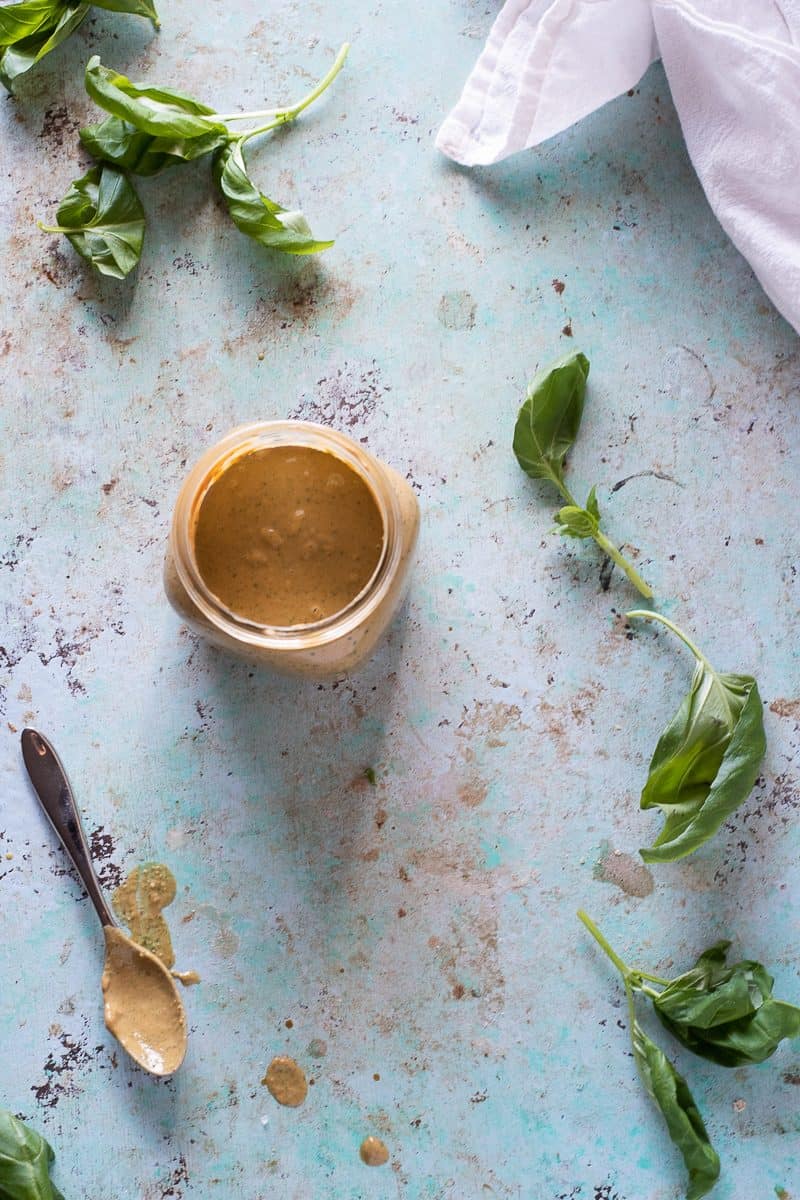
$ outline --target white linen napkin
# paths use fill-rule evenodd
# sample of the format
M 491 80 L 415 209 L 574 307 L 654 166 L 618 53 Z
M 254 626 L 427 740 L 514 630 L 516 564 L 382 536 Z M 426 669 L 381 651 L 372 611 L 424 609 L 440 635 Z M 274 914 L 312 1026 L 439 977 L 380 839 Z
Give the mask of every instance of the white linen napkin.
M 457 104 L 440 129 L 435 143 L 446 155 L 465 165 L 490 164 L 549 138 L 636 84 L 655 57 L 662 59 L 691 159 L 717 219 L 752 267 L 769 298 L 800 333 L 800 0 L 579 0 L 506 0 Z

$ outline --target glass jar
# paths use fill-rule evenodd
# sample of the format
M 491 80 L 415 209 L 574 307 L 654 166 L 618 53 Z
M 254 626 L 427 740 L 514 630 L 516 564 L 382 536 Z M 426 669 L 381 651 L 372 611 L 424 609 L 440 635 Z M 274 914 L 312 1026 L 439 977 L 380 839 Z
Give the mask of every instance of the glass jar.
M 164 585 L 169 602 L 190 627 L 210 641 L 249 660 L 260 662 L 282 673 L 322 678 L 354 670 L 370 655 L 387 628 L 406 594 L 419 525 L 419 503 L 406 480 L 346 435 L 309 421 L 275 420 L 236 428 L 201 457 L 184 481 L 175 506 L 164 569 Z M 198 570 L 193 537 L 202 501 L 211 486 L 241 455 L 276 447 L 303 447 L 327 452 L 338 458 L 369 487 L 381 517 L 384 536 L 379 562 L 367 584 L 343 609 L 312 624 L 276 626 L 258 624 L 229 609 L 208 588 Z

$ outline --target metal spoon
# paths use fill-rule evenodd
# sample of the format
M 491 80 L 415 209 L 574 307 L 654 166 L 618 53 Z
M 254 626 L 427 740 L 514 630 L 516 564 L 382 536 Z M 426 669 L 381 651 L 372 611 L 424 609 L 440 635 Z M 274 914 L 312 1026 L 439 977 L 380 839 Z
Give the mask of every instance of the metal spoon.
M 187 1048 L 187 1026 L 184 1008 L 174 980 L 166 966 L 153 954 L 135 943 L 120 930 L 105 900 L 93 868 L 78 810 L 65 771 L 54 749 L 43 735 L 32 729 L 24 729 L 21 738 L 23 758 L 32 783 L 43 809 L 71 859 L 93 904 L 104 930 L 106 951 L 102 981 L 105 1025 L 132 1058 L 147 1071 L 159 1076 L 172 1074 L 182 1064 Z

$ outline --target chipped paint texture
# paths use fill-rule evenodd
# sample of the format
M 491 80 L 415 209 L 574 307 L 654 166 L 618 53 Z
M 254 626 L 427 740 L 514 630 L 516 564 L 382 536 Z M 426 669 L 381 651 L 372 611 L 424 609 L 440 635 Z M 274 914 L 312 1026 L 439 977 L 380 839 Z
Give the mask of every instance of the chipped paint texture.
M 461 0 L 426 7 L 424 32 L 401 3 L 201 5 L 164 3 L 162 30 L 100 10 L 0 106 L 2 439 L 0 905 L 2 1101 L 40 1127 L 58 1150 L 57 1181 L 66 1196 L 129 1200 L 223 1196 L 288 1200 L 672 1200 L 681 1193 L 682 1168 L 632 1071 L 619 984 L 573 918 L 580 903 L 625 955 L 670 970 L 722 935 L 774 966 L 780 995 L 799 997 L 800 707 L 798 538 L 800 410 L 798 345 L 712 217 L 689 164 L 660 66 L 634 91 L 538 150 L 487 170 L 461 171 L 435 155 L 431 137 L 471 66 L 497 6 Z M 235 423 L 290 414 L 325 421 L 364 441 L 411 480 L 424 511 L 419 566 L 405 611 L 377 656 L 356 676 L 321 685 L 272 678 L 211 649 L 182 628 L 162 597 L 159 567 L 172 504 L 188 464 Z M 576 346 L 593 361 L 584 427 L 569 466 L 577 493 L 596 481 L 607 527 L 720 669 L 755 670 L 766 705 L 769 752 L 754 794 L 714 842 L 685 863 L 645 870 L 635 857 L 659 827 L 636 803 L 654 741 L 688 683 L 691 665 L 679 646 L 648 627 L 629 635 L 619 614 L 636 599 L 591 547 L 550 536 L 555 497 L 520 474 L 509 448 L 513 421 L 527 380 L 552 357 Z M 79 77 L 91 52 L 133 75 L 180 87 L 228 110 L 295 98 L 324 71 L 345 37 L 354 43 L 348 67 L 302 124 L 251 153 L 255 175 L 283 204 L 302 205 L 319 236 L 337 235 L 336 247 L 316 261 L 272 258 L 236 232 L 211 198 L 202 163 L 141 184 L 150 225 L 138 277 L 121 285 L 89 276 L 68 245 L 37 230 L 83 165 L 74 132 L 92 113 Z M 100 929 L 24 780 L 17 735 L 29 723 L 51 736 L 72 775 L 105 887 L 112 890 L 138 861 L 164 860 L 179 882 L 170 917 L 178 960 L 196 966 L 204 982 L 185 996 L 192 1032 L 186 1064 L 171 1082 L 151 1080 L 119 1055 L 102 1022 Z M 783 1047 L 769 1067 L 727 1074 L 679 1055 L 724 1161 L 717 1200 L 796 1192 L 800 1047 Z M 309 1076 L 309 1098 L 298 1111 L 267 1104 L 263 1067 L 276 1054 L 292 1055 Z M 370 1133 L 391 1147 L 391 1166 L 369 1173 L 357 1150 Z

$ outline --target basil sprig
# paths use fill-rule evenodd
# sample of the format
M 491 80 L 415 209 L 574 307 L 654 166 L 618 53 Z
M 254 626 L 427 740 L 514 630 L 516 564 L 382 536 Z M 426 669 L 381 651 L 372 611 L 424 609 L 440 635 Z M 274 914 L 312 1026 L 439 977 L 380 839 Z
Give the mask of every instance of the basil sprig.
M 64 1200 L 63 1195 L 50 1178 L 50 1168 L 54 1160 L 54 1153 L 48 1142 L 39 1134 L 8 1111 L 0 1108 L 0 1200 Z
M 285 208 L 262 193 L 251 180 L 243 148 L 249 140 L 293 121 L 327 89 L 344 64 L 349 48 L 345 43 L 327 74 L 308 95 L 292 106 L 246 113 L 221 114 L 185 93 L 170 88 L 133 83 L 125 76 L 104 66 L 96 55 L 86 64 L 85 85 L 88 93 L 109 115 L 103 122 L 80 129 L 81 143 L 103 167 L 102 176 L 111 169 L 128 175 L 153 176 L 168 168 L 213 155 L 213 177 L 224 198 L 234 224 L 242 232 L 268 248 L 293 255 L 317 253 L 333 245 L 333 241 L 316 239 L 303 213 Z M 118 271 L 104 270 L 121 278 L 137 264 L 142 245 L 142 238 L 138 238 L 138 250 L 131 240 L 128 254 Z M 102 258 L 87 252 L 87 243 L 69 237 L 75 247 L 96 268 L 103 272 Z M 131 179 L 123 175 L 128 206 L 140 205 Z M 61 216 L 62 209 L 82 181 L 75 182 L 59 210 L 59 226 L 69 225 Z M 256 126 L 242 130 L 242 121 Z M 68 228 L 59 229 L 70 236 Z
M 536 376 L 528 386 L 526 399 L 519 411 L 513 438 L 513 449 L 520 467 L 531 478 L 549 480 L 567 502 L 556 514 L 557 530 L 561 535 L 581 539 L 593 539 L 623 572 L 644 598 L 652 598 L 652 590 L 632 565 L 603 533 L 600 527 L 600 513 L 594 486 L 589 493 L 585 506 L 579 506 L 564 482 L 564 461 L 577 437 L 582 419 L 589 361 L 582 353 L 573 353 L 561 358 Z
M 81 179 L 74 182 L 58 208 L 56 226 L 39 226 L 46 232 L 65 234 L 77 252 L 101 274 L 118 279 L 124 278 L 139 261 L 144 237 L 145 223 L 144 212 L 137 194 L 124 173 L 107 164 L 93 166 Z
M 659 807 L 665 815 L 664 827 L 651 847 L 639 851 L 645 862 L 673 862 L 689 854 L 713 836 L 728 817 L 750 794 L 766 749 L 762 705 L 755 679 L 750 675 L 718 673 L 688 637 L 670 620 L 656 612 L 633 610 L 626 617 L 656 620 L 672 631 L 690 650 L 697 661 L 689 692 L 657 743 L 640 803 L 642 810 Z
M 667 980 L 629 967 L 617 954 L 588 915 L 581 909 L 577 915 L 621 974 L 625 988 L 629 1018 L 629 1032 L 637 1070 L 649 1094 L 661 1111 L 671 1139 L 682 1155 L 689 1177 L 685 1200 L 701 1200 L 713 1187 L 720 1174 L 720 1160 L 711 1143 L 701 1115 L 685 1080 L 674 1067 L 663 1052 L 643 1031 L 636 1018 L 635 995 L 640 992 L 652 997 L 657 994 L 648 983 L 668 984 Z
M 682 1154 L 689 1176 L 686 1200 L 700 1200 L 713 1186 L 720 1173 L 719 1159 L 710 1143 L 705 1126 L 685 1080 L 671 1064 L 661 1049 L 644 1034 L 636 1018 L 635 997 L 639 995 L 648 999 L 665 1029 L 696 1056 L 730 1069 L 762 1062 L 771 1057 L 783 1039 L 800 1036 L 800 1008 L 772 998 L 773 978 L 760 963 L 748 960 L 727 964 L 728 941 L 717 942 L 701 955 L 693 968 L 672 980 L 628 966 L 617 954 L 588 915 L 579 910 L 578 917 L 622 975 L 628 1003 L 630 1033 L 636 1066 L 648 1091 L 662 1112 L 671 1138 Z
M 0 8 L 0 81 L 10 91 L 15 80 L 63 42 L 83 22 L 93 5 L 99 8 L 147 17 L 157 29 L 160 23 L 152 0 L 94 0 L 90 3 L 75 2 L 75 0 L 24 0 Z

